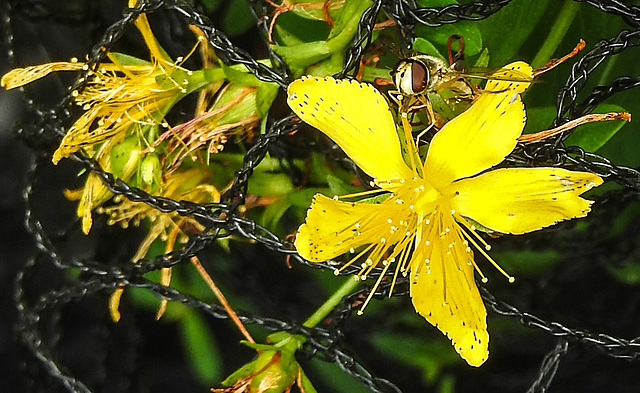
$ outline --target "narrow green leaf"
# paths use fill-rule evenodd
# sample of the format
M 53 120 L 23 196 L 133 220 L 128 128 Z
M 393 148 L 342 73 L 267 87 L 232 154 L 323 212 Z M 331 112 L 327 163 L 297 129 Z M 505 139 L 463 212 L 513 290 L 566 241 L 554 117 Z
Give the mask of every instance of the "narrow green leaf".
M 270 196 L 287 195 L 295 190 L 291 182 L 291 179 L 285 174 L 279 173 L 255 172 L 250 181 L 248 187 L 248 193 L 259 196 Z
M 186 313 L 180 324 L 181 332 L 181 338 L 190 366 L 197 377 L 204 385 L 210 385 L 221 379 L 222 362 L 215 337 L 212 335 L 204 319 L 194 310 L 190 310 L 190 312 Z
M 540 0 L 533 2 L 529 0 L 513 0 L 497 12 L 486 19 L 475 23 L 481 33 L 484 44 L 491 51 L 491 66 L 500 67 L 513 60 L 514 55 L 527 39 L 535 28 L 540 22 L 551 0 Z
M 304 392 L 307 393 L 317 393 L 317 391 L 311 382 L 302 369 L 301 367 L 300 369 L 300 375 L 301 373 L 300 380 L 301 386 Z
M 150 62 L 127 54 L 115 52 L 109 52 L 110 56 L 111 56 L 118 62 L 123 65 L 146 65 L 150 66 L 153 64 Z
M 361 17 L 365 10 L 374 3 L 370 0 L 346 0 L 343 7 L 341 8 L 340 13 L 334 22 L 334 25 L 328 36 L 327 40 L 331 40 L 336 38 L 340 35 L 345 34 L 345 30 L 347 35 L 352 36 L 356 29 Z

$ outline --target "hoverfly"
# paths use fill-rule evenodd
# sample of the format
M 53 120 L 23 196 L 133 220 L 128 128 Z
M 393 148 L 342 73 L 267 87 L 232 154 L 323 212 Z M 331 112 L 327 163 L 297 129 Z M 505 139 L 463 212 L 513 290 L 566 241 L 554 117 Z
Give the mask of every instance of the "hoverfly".
M 391 72 L 393 82 L 397 89 L 389 93 L 399 107 L 400 112 L 404 117 L 410 112 L 424 108 L 426 109 L 429 123 L 426 129 L 421 132 L 417 140 L 435 125 L 436 119 L 427 94 L 439 93 L 446 89 L 452 92 L 456 101 L 472 100 L 483 91 L 468 80 L 471 78 L 506 81 L 511 82 L 532 82 L 535 77 L 544 72 L 549 70 L 569 58 L 573 56 L 585 46 L 584 41 L 581 40 L 571 53 L 559 59 L 552 59 L 549 63 L 533 72 L 533 77 L 513 70 L 506 70 L 502 73 L 500 68 L 467 68 L 463 56 L 464 42 L 460 35 L 453 35 L 448 38 L 447 46 L 449 64 L 439 57 L 421 54 L 405 58 L 399 61 Z M 459 48 L 457 52 L 453 54 L 452 47 L 453 40 L 458 40 Z
M 449 39 L 447 44 L 449 59 L 449 64 L 439 57 L 421 54 L 402 59 L 395 66 L 391 73 L 393 82 L 397 89 L 398 99 L 402 103 L 401 111 L 406 112 L 418 101 L 422 101 L 426 106 L 427 93 L 438 93 L 445 89 L 449 89 L 460 99 L 468 99 L 473 97 L 477 90 L 465 77 L 479 77 L 465 72 L 466 66 L 463 55 L 464 42 L 461 36 L 453 35 Z M 452 54 L 452 39 L 458 39 L 460 47 L 456 55 Z M 482 71 L 485 78 L 492 74 L 492 70 L 475 70 L 477 75 Z

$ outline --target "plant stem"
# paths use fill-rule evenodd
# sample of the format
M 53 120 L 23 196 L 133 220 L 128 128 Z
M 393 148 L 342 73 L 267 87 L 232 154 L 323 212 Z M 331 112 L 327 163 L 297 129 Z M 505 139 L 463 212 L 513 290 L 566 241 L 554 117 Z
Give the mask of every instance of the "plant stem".
M 534 69 L 543 66 L 553 55 L 566 33 L 574 18 L 580 4 L 572 0 L 566 0 L 552 27 L 548 36 L 533 60 L 531 64 Z
M 355 280 L 353 277 L 349 277 L 340 288 L 315 311 L 303 324 L 304 327 L 309 328 L 313 328 L 319 323 L 339 304 L 343 297 L 349 294 L 357 287 L 360 282 Z

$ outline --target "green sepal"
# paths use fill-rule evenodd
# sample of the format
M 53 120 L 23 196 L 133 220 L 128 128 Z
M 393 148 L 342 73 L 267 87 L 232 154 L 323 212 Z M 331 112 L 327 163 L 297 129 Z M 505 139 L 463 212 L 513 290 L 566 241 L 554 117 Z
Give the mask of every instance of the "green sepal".
M 256 366 L 259 360 L 257 359 L 253 361 L 244 365 L 238 369 L 221 382 L 222 385 L 227 386 L 231 386 L 237 381 L 241 379 L 246 378 L 253 374 L 256 370 Z M 274 353 L 273 352 L 272 357 Z

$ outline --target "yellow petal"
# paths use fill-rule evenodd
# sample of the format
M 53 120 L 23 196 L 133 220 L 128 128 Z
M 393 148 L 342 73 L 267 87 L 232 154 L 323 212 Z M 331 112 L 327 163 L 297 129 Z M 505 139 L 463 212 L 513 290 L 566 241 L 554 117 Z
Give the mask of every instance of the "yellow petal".
M 435 228 L 438 232 L 423 236 L 416 240 L 418 245 L 412 258 L 410 295 L 417 312 L 449 338 L 457 352 L 472 366 L 480 366 L 488 357 L 488 335 L 486 323 L 486 311 L 474 280 L 474 266 L 468 263 L 473 260 L 473 253 L 464 243 L 457 225 L 450 214 L 439 214 L 438 222 L 433 222 L 431 228 L 424 228 L 424 234 Z M 439 234 L 439 228 L 447 228 L 450 230 Z
M 487 228 L 504 233 L 520 234 L 540 229 L 568 219 L 587 216 L 592 202 L 578 196 L 603 182 L 599 176 L 591 173 L 570 171 L 559 168 L 509 168 L 492 171 L 473 178 L 458 181 L 451 185 L 447 192 L 458 193 L 451 201 L 452 208 L 463 216 L 471 218 Z
M 381 238 L 386 236 L 385 242 L 390 246 L 397 242 L 389 232 L 390 225 L 387 220 L 392 216 L 395 222 L 402 220 L 409 215 L 409 211 L 402 205 L 390 203 L 377 204 L 342 202 L 317 193 L 307 214 L 306 223 L 301 225 L 296 236 L 295 246 L 300 255 L 307 260 L 315 262 L 325 261 L 354 250 L 364 245 L 380 242 Z M 396 231 L 395 237 L 404 237 L 404 232 Z
M 431 143 L 425 163 L 424 173 L 428 181 L 436 188 L 445 187 L 455 180 L 474 175 L 499 163 L 513 150 L 522 131 L 526 120 L 525 110 L 518 93 L 525 90 L 527 83 L 489 81 L 487 87 L 498 90 L 484 91 L 469 109 L 450 121 L 436 134 Z M 532 68 L 525 63 L 519 62 L 506 67 L 514 67 L 524 74 L 523 65 L 527 66 L 530 74 Z
M 75 71 L 80 70 L 85 66 L 84 63 L 60 62 L 54 62 L 45 64 L 14 69 L 5 74 L 0 81 L 0 85 L 7 90 L 22 86 L 32 82 L 45 76 L 52 72 L 59 71 Z
M 509 64 L 493 73 L 496 79 L 489 80 L 483 90 L 486 91 L 499 92 L 507 90 L 511 90 L 523 93 L 529 86 L 533 79 L 533 68 L 528 64 L 522 61 L 518 61 Z M 517 81 L 524 81 L 522 82 L 515 82 Z
M 124 286 L 118 286 L 111 295 L 109 299 L 109 309 L 113 322 L 118 323 L 121 317 L 119 309 L 120 300 L 124 290 Z
M 165 60 L 171 62 L 171 60 L 163 49 L 159 45 L 155 37 L 152 32 L 147 18 L 145 14 L 141 13 L 135 21 L 134 23 L 142 35 L 145 42 L 150 51 L 152 58 L 155 58 L 159 60 Z M 135 9 L 139 7 L 139 0 L 128 0 L 128 8 Z
M 321 131 L 339 145 L 345 152 L 362 170 L 375 179 L 379 184 L 387 180 L 411 179 L 415 174 L 404 162 L 394 120 L 386 99 L 373 86 L 354 81 L 338 80 L 332 78 L 304 77 L 290 84 L 288 90 L 288 104 L 301 119 Z

